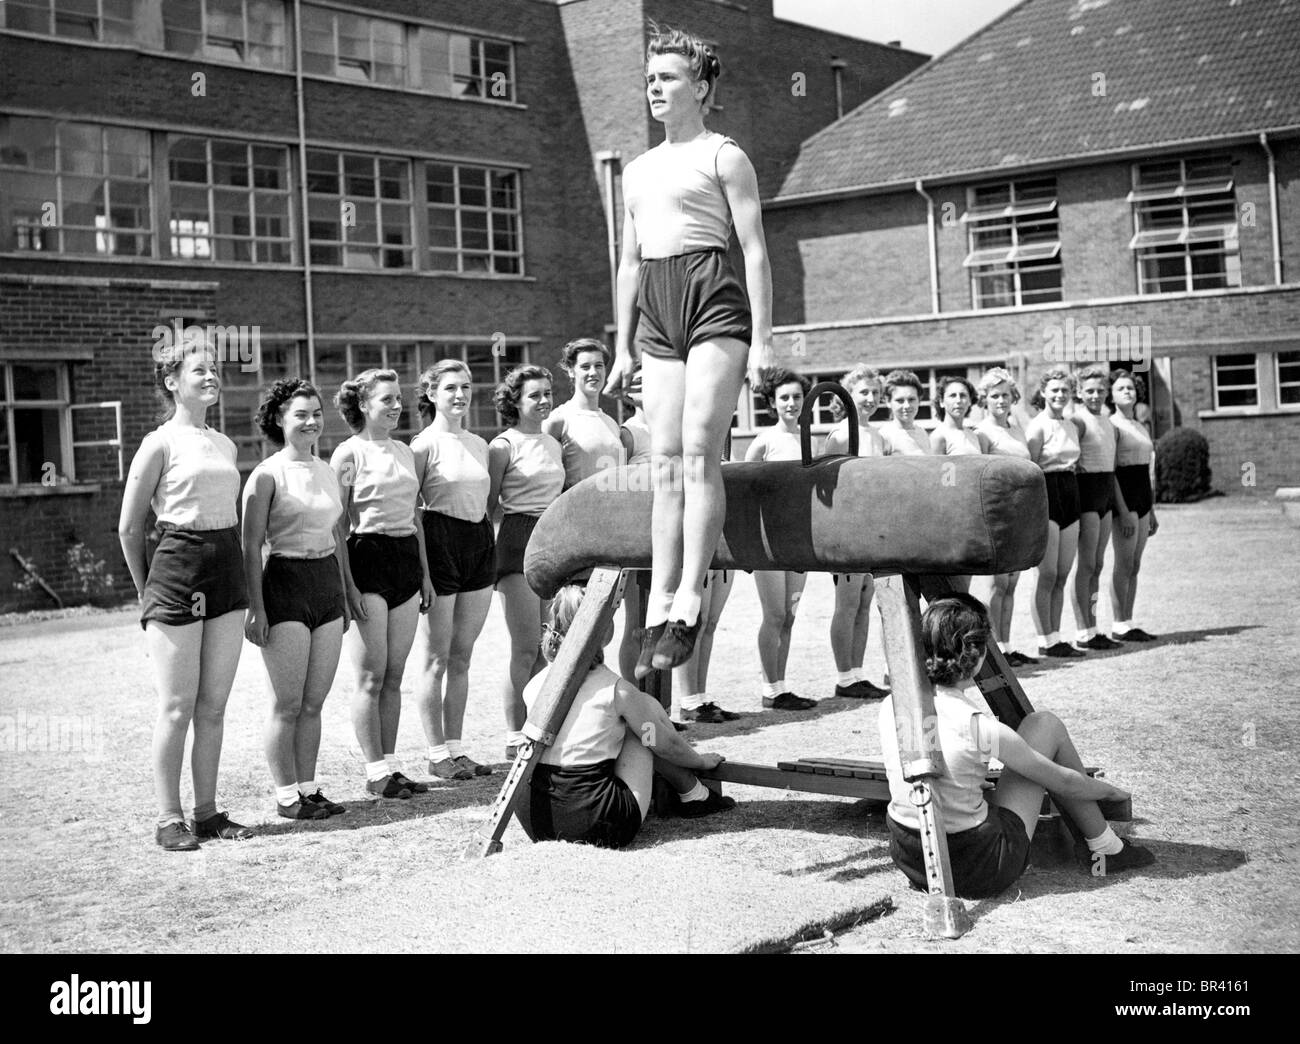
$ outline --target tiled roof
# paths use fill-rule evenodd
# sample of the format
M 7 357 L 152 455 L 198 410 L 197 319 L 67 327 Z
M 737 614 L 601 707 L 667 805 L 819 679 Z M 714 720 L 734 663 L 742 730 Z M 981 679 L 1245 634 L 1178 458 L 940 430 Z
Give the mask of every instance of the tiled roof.
M 805 142 L 777 197 L 849 190 L 1063 161 L 1078 156 L 1160 147 L 1185 141 L 1300 127 L 1300 0 L 1027 0 L 951 50 L 922 67 Z

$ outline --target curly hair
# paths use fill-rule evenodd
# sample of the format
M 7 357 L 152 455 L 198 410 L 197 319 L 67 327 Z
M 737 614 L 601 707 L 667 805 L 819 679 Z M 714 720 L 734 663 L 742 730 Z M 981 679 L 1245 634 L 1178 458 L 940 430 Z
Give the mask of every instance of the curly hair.
M 1048 384 L 1053 381 L 1064 381 L 1067 385 L 1072 399 L 1076 396 L 1078 388 L 1075 378 L 1067 369 L 1060 367 L 1053 367 L 1046 370 L 1040 375 L 1037 388 L 1031 399 L 1031 403 L 1035 408 L 1041 410 L 1046 406 L 1045 391 Z
M 714 99 L 716 82 L 722 73 L 722 67 L 714 46 L 701 38 L 685 30 L 658 24 L 650 19 L 649 24 L 651 32 L 646 51 L 645 64 L 647 68 L 652 57 L 667 54 L 679 54 L 686 60 L 692 81 L 706 83 L 708 89 L 701 104 L 706 111 Z
M 943 419 L 946 415 L 943 405 L 943 400 L 947 387 L 954 383 L 959 383 L 965 387 L 971 404 L 975 404 L 977 392 L 975 386 L 964 376 L 947 376 L 939 379 L 936 385 L 936 393 L 932 400 L 932 408 L 937 419 Z
M 507 426 L 512 426 L 518 423 L 520 417 L 519 404 L 526 382 L 533 380 L 544 380 L 553 386 L 554 382 L 551 372 L 543 367 L 531 364 L 523 364 L 509 371 L 503 380 L 496 388 L 493 397 L 494 407 Z
M 778 389 L 784 385 L 794 383 L 799 385 L 805 397 L 813 385 L 811 380 L 805 376 L 794 371 L 781 367 L 775 367 L 762 370 L 759 390 L 770 407 L 775 407 L 775 396 Z
M 1077 388 L 1081 390 L 1083 383 L 1089 380 L 1098 379 L 1104 380 L 1109 384 L 1111 379 L 1110 373 L 1105 366 L 1098 364 L 1092 364 L 1077 373 L 1075 377 L 1077 384 Z
M 363 407 L 378 384 L 384 382 L 399 383 L 399 376 L 394 370 L 372 368 L 364 371 L 353 378 L 343 382 L 333 400 L 341 415 L 352 431 L 361 432 L 365 426 Z
M 972 677 L 986 650 L 991 631 L 987 609 L 976 597 L 964 592 L 953 592 L 937 599 L 928 606 L 922 617 L 921 628 L 927 675 L 936 684 L 952 685 L 963 679 Z
M 1114 369 L 1108 374 L 1109 386 L 1107 392 L 1106 405 L 1114 410 L 1113 393 L 1114 385 L 1121 379 L 1128 379 L 1134 384 L 1135 392 L 1135 403 L 1147 403 L 1145 382 L 1142 377 L 1126 369 Z
M 573 377 L 573 368 L 578 355 L 584 352 L 600 352 L 607 368 L 610 364 L 611 356 L 608 346 L 603 342 L 593 338 L 579 338 L 566 343 L 561 352 L 561 368 L 569 377 Z
M 266 439 L 279 446 L 286 444 L 281 418 L 284 407 L 297 397 L 313 397 L 321 401 L 320 394 L 312 384 L 303 378 L 284 378 L 274 382 L 256 411 L 254 422 L 256 427 Z
M 919 401 L 923 390 L 920 379 L 913 371 L 898 369 L 887 374 L 884 379 L 884 390 L 886 402 L 891 399 L 895 389 L 899 387 L 912 387 L 916 392 Z
M 427 425 L 436 414 L 436 407 L 433 397 L 443 377 L 450 372 L 460 372 L 473 379 L 467 363 L 459 359 L 447 358 L 438 361 L 425 369 L 421 374 L 416 389 L 416 405 L 423 422 Z
M 543 629 L 540 645 L 541 652 L 548 663 L 553 663 L 558 655 L 562 643 L 580 607 L 586 592 L 585 585 L 574 583 L 570 583 L 561 588 L 554 597 L 548 610 L 547 623 Z M 598 650 L 593 658 L 593 664 L 603 662 L 603 652 Z
M 861 384 L 871 384 L 875 387 L 878 404 L 882 390 L 882 380 L 878 371 L 864 364 L 860 364 L 841 376 L 838 383 L 851 395 L 855 387 Z M 837 422 L 843 420 L 846 415 L 843 405 L 838 396 L 834 396 L 831 401 L 830 407 L 833 419 Z
M 1001 367 L 993 367 L 984 373 L 977 385 L 978 404 L 983 408 L 986 404 L 988 392 L 999 384 L 1005 383 L 1009 386 L 1013 404 L 1018 403 L 1021 397 L 1018 385 L 1009 371 Z

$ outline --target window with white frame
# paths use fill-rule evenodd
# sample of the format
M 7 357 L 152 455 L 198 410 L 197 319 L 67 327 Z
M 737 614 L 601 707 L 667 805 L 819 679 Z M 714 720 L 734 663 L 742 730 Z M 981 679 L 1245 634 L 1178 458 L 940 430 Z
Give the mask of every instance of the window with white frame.
M 307 174 L 310 254 L 313 264 L 366 269 L 413 268 L 410 163 L 406 160 L 321 150 L 307 151 Z
M 173 135 L 168 139 L 168 211 L 170 256 L 175 258 L 256 263 L 290 263 L 293 255 L 290 210 L 289 153 L 284 146 Z
M 428 235 L 428 267 L 435 271 L 476 272 L 511 275 L 522 274 L 522 259 L 519 178 L 518 171 L 430 162 L 425 164 Z
M 1061 247 L 1055 176 L 977 186 L 968 191 L 968 210 L 960 217 L 968 232 L 969 252 L 963 264 L 971 273 L 973 307 L 977 309 L 1020 306 L 1062 301 Z
M 286 8 L 284 0 L 162 0 L 164 48 L 169 52 L 222 61 L 238 62 L 273 69 L 290 68 Z
M 281 379 L 305 377 L 307 372 L 305 344 L 294 341 L 263 340 L 259 339 L 256 357 L 247 361 L 233 358 L 221 361 L 222 393 L 213 423 L 236 444 L 238 465 L 246 471 L 278 448 L 264 440 L 255 423 L 256 412 L 270 384 Z M 322 407 L 326 418 L 338 414 L 332 403 L 333 394 L 338 390 L 337 384 L 329 389 L 321 389 Z
M 356 82 L 403 86 L 409 81 L 405 27 L 402 23 L 328 8 L 304 5 L 302 9 L 302 71 Z
M 55 485 L 71 481 L 71 442 L 68 429 L 69 385 L 68 366 L 64 363 L 14 362 L 0 364 L 0 485 Z
M 103 43 L 133 43 L 136 35 L 135 12 L 141 0 L 4 0 L 0 5 L 0 28 Z
M 505 101 L 514 101 L 514 49 L 511 43 L 424 27 L 418 27 L 416 43 L 419 59 L 418 86 L 434 94 L 451 97 L 471 97 Z
M 1242 286 L 1237 208 L 1230 156 L 1220 155 L 1183 159 L 1161 160 L 1138 164 L 1133 169 L 1133 189 L 1127 198 L 1133 207 L 1134 235 L 1129 245 L 1136 257 L 1139 293 L 1160 294 Z
M 146 130 L 0 115 L 0 250 L 75 254 L 149 257 L 154 253 L 150 196 L 150 137 Z
M 1288 351 L 1275 354 L 1277 397 L 1278 407 L 1283 408 L 1300 408 L 1300 351 Z
M 1257 356 L 1253 353 L 1218 355 L 1213 358 L 1213 398 L 1215 410 L 1228 410 L 1260 406 L 1260 385 Z

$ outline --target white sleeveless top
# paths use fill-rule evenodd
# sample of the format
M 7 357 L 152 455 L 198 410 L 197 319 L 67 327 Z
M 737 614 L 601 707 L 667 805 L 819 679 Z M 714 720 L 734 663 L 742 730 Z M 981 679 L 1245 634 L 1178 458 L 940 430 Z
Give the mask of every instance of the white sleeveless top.
M 988 806 L 983 795 L 982 785 L 988 773 L 990 757 L 997 757 L 997 721 L 981 707 L 967 700 L 962 691 L 951 686 L 935 685 L 936 728 L 931 732 L 922 724 L 922 735 L 914 741 L 921 745 L 929 735 L 937 735 L 947 772 L 929 781 L 942 811 L 946 833 L 956 833 L 980 825 L 988 816 Z M 911 785 L 903 779 L 892 695 L 883 701 L 879 710 L 878 727 L 884 764 L 891 795 L 888 813 L 900 824 L 916 830 L 920 827 L 918 811 L 910 799 Z
M 1079 470 L 1088 473 L 1107 473 L 1115 470 L 1117 444 L 1115 427 L 1108 416 L 1092 413 L 1085 406 L 1077 409 L 1073 415 L 1083 421 L 1085 429 L 1080 439 Z
M 878 430 L 891 455 L 929 455 L 932 451 L 929 435 L 924 429 L 915 425 L 911 429 L 906 429 L 892 420 L 882 424 Z
M 510 427 L 495 438 L 492 443 L 504 442 L 511 453 L 499 489 L 499 505 L 505 514 L 539 515 L 558 497 L 564 486 L 565 476 L 561 447 L 556 439 L 546 433 L 526 434 Z
M 602 410 L 592 410 L 575 407 L 570 401 L 555 409 L 550 416 L 564 420 L 560 438 L 566 475 L 565 489 L 605 469 L 623 464 L 623 448 L 617 422 Z
M 627 462 L 629 466 L 648 462 L 651 456 L 650 441 L 650 432 L 644 411 L 638 408 L 633 415 L 623 422 L 622 427 L 628 431 L 632 440 L 632 452 Z
M 858 457 L 864 457 L 889 455 L 891 449 L 873 425 L 858 425 L 859 443 Z M 844 453 L 848 453 L 848 428 L 849 422 L 847 418 L 838 424 L 831 434 L 838 434 L 843 440 L 845 447 Z
M 1010 422 L 1008 427 L 1004 428 L 989 415 L 980 424 L 977 429 L 984 433 L 989 440 L 992 455 L 1004 455 L 1026 460 L 1030 459 L 1026 435 L 1016 423 Z
M 1038 462 L 1044 472 L 1065 471 L 1072 471 L 1078 462 L 1080 450 L 1078 436 L 1078 429 L 1070 418 L 1055 420 L 1044 410 L 1031 421 L 1031 428 L 1036 426 L 1043 431 L 1043 439 Z
M 762 461 L 779 461 L 802 460 L 801 442 L 799 434 L 792 434 L 773 426 L 763 429 L 757 438 L 762 446 Z
M 271 555 L 297 559 L 316 559 L 331 555 L 335 550 L 335 526 L 343 511 L 339 484 L 335 474 L 328 464 L 317 458 L 306 461 L 291 460 L 280 452 L 260 463 L 250 476 L 244 496 L 251 492 L 260 473 L 269 475 L 274 480 L 274 492 L 267 521 L 265 541 Z
M 358 534 L 374 534 L 398 537 L 413 535 L 415 531 L 415 510 L 419 484 L 415 469 L 414 455 L 410 447 L 393 439 L 378 441 L 364 439 L 354 435 L 339 445 L 335 452 L 335 459 L 346 450 L 350 450 L 354 462 L 351 475 L 343 474 L 340 480 L 341 486 L 351 484 L 349 519 L 352 532 Z
M 541 755 L 541 763 L 569 768 L 588 767 L 619 757 L 628 730 L 617 709 L 617 684 L 620 677 L 602 662 L 590 670 L 580 686 L 569 712 L 552 745 L 545 748 Z M 528 683 L 523 694 L 524 703 L 531 710 L 551 669 L 549 665 Z
M 1119 436 L 1116 458 L 1116 467 L 1124 467 L 1149 464 L 1153 455 L 1153 442 L 1145 426 L 1135 419 L 1130 420 L 1117 410 L 1109 417 Z
M 231 439 L 210 427 L 199 428 L 168 421 L 147 435 L 145 441 L 153 440 L 161 443 L 164 449 L 163 469 L 151 499 L 151 506 L 158 522 L 189 530 L 218 530 L 238 525 L 237 501 L 239 496 L 240 475 L 236 466 L 237 450 Z
M 412 438 L 412 451 L 424 451 L 427 457 L 421 488 L 421 505 L 423 509 L 470 522 L 479 522 L 486 516 L 490 482 L 487 442 L 479 436 L 468 431 L 452 432 L 435 431 L 431 425 Z
M 624 203 L 632 216 L 642 259 L 659 259 L 709 249 L 726 250 L 731 230 L 731 214 L 717 167 L 718 153 L 725 144 L 736 144 L 731 139 L 717 133 L 708 133 L 691 141 L 674 144 L 665 141 L 633 160 L 623 172 Z
M 963 428 L 955 433 L 948 432 L 945 442 L 945 455 L 978 455 L 983 453 L 978 436 L 972 429 Z

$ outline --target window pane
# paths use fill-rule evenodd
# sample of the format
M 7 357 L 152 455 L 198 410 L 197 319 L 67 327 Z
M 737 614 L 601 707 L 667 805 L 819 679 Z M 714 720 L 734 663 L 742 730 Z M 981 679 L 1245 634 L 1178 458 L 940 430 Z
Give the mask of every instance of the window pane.
M 339 190 L 338 157 L 334 153 L 310 151 L 307 154 L 307 179 L 309 192 L 337 194 Z
M 244 144 L 214 140 L 212 144 L 212 171 L 214 184 L 245 187 L 250 184 L 250 172 L 248 164 L 248 149 Z
M 0 166 L 52 172 L 56 169 L 55 142 L 55 123 L 51 120 L 0 116 Z
M 64 173 L 81 174 L 103 174 L 102 146 L 103 141 L 101 128 L 84 124 L 66 123 L 59 126 L 59 141 L 61 158 L 60 168 Z
M 193 54 L 197 50 L 201 41 L 201 0 L 163 0 L 164 48 L 169 51 L 186 54 Z
M 13 409 L 15 444 L 18 468 L 17 481 L 21 483 L 38 483 L 48 471 L 45 465 L 52 462 L 56 472 L 63 472 L 62 441 L 60 427 L 60 410 L 56 408 L 46 409 Z
M 344 193 L 349 196 L 357 196 L 372 199 L 376 197 L 375 164 L 373 160 L 368 157 L 345 155 L 344 160 Z
M 6 5 L 6 28 L 48 34 L 51 30 L 51 8 L 49 0 L 10 0 Z
M 12 369 L 14 393 L 14 401 L 33 400 L 60 400 L 58 385 L 59 370 L 57 366 L 46 366 L 27 364 L 13 364 Z

